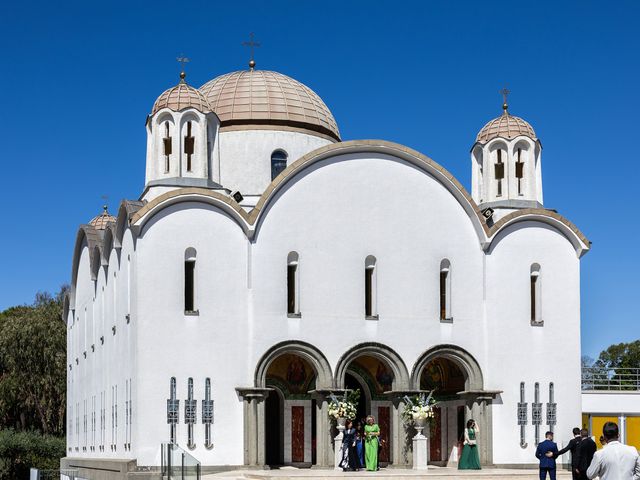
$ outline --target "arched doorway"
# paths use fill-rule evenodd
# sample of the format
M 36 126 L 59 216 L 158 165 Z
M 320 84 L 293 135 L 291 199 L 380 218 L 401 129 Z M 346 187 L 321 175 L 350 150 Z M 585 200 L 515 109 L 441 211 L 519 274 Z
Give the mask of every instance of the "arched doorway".
M 393 397 L 388 394 L 398 390 L 407 390 L 409 382 L 409 376 L 403 361 L 394 351 L 383 345 L 375 343 L 356 345 L 342 356 L 336 368 L 336 384 L 338 388 L 359 389 L 361 393 L 358 408 L 358 421 L 367 415 L 373 415 L 380 428 L 381 447 L 379 453 L 381 467 L 393 462 L 395 458 L 399 458 L 399 449 L 402 443 L 401 436 L 403 429 L 396 409 L 393 402 Z
M 315 439 L 316 435 L 314 418 L 315 404 L 309 392 L 315 390 L 316 373 L 312 365 L 302 357 L 294 353 L 284 353 L 273 360 L 266 371 L 266 387 L 274 389 L 267 398 L 265 404 L 265 463 L 272 467 L 283 465 L 308 466 L 313 465 L 316 450 Z
M 326 358 L 318 349 L 308 343 L 297 341 L 288 341 L 274 345 L 261 357 L 256 366 L 254 387 L 236 389 L 244 400 L 245 430 L 245 465 L 294 465 L 302 467 L 314 465 L 330 466 L 331 456 L 327 417 L 326 392 L 330 391 L 333 381 L 330 367 Z
M 436 417 L 430 426 L 430 463 L 442 465 L 449 465 L 457 459 L 453 453 L 454 447 L 458 446 L 466 421 L 473 417 L 481 430 L 478 441 L 481 463 L 490 464 L 492 460 L 491 401 L 500 391 L 485 391 L 482 372 L 478 363 L 470 353 L 456 345 L 441 345 L 429 349 L 420 356 L 414 367 L 411 377 L 411 384 L 414 389 L 433 391 L 439 403 L 436 412 Z
M 455 447 L 459 447 L 459 441 L 463 435 L 465 423 L 465 401 L 458 393 L 465 390 L 465 372 L 454 362 L 446 358 L 438 357 L 425 364 L 420 376 L 420 390 L 426 390 L 431 391 L 438 404 L 435 408 L 435 416 L 430 425 L 429 459 L 431 464 L 446 466 L 450 461 L 455 460 L 452 456 Z

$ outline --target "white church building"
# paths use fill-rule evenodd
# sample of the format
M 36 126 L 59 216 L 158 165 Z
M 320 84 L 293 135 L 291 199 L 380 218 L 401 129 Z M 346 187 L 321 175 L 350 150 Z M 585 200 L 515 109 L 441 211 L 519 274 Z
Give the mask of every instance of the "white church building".
M 411 148 L 381 140 L 342 140 L 337 123 L 322 99 L 305 85 L 281 73 L 256 69 L 254 62 L 249 69 L 219 76 L 196 89 L 184 77 L 156 99 L 146 120 L 147 146 L 145 185 L 137 200 L 123 200 L 115 217 L 106 211 L 79 228 L 73 254 L 71 288 L 64 305 L 68 336 L 67 453 L 61 465 L 80 469 L 85 478 L 126 478 L 133 472 L 159 470 L 162 443 L 174 442 L 200 462 L 203 470 L 289 465 L 334 468 L 334 427 L 326 414 L 331 393 L 360 389 L 359 416 L 374 414 L 385 442 L 380 454 L 382 465 L 411 468 L 413 428 L 400 419 L 406 395 L 429 389 L 440 402 L 429 429 L 431 464 L 452 465 L 464 422 L 473 417 L 481 428 L 478 441 L 483 466 L 522 467 L 538 464 L 533 452 L 547 429 L 555 430 L 558 443 L 566 442 L 581 421 L 580 358 L 580 260 L 591 244 L 569 220 L 543 205 L 542 145 L 530 123 L 504 110 L 470 139 L 471 194 L 440 164 Z

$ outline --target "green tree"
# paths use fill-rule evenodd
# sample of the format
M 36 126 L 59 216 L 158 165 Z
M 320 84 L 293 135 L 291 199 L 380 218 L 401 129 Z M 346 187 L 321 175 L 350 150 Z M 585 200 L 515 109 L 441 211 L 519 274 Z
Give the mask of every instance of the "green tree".
M 12 307 L 0 313 L 0 427 L 5 428 L 13 428 L 19 431 L 36 430 L 45 434 L 64 435 L 66 402 L 66 328 L 62 316 L 62 300 L 67 287 L 63 287 L 55 298 L 46 293 L 38 293 L 33 305 Z
M 610 346 L 605 350 L 600 353 L 599 357 L 593 366 L 598 370 L 606 373 L 608 388 L 636 389 L 640 389 L 640 382 L 638 376 L 640 372 L 640 339 L 632 342 L 616 344 Z

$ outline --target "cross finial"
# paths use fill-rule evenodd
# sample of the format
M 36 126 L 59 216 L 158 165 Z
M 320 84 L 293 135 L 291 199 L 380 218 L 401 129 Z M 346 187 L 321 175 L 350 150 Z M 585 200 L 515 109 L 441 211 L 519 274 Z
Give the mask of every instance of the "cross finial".
M 104 201 L 103 210 L 105 214 L 108 213 L 108 196 L 106 195 L 102 195 L 101 198 Z
M 180 74 L 181 82 L 184 83 L 184 80 L 186 76 L 185 69 L 185 64 L 190 62 L 190 59 L 186 57 L 181 53 L 179 57 L 176 57 L 176 61 L 180 63 L 181 65 L 181 70 Z
M 249 64 L 250 70 L 253 71 L 255 67 L 256 63 L 254 60 L 254 48 L 256 48 L 260 47 L 260 43 L 254 41 L 254 34 L 252 31 L 249 36 L 250 36 L 250 40 L 248 42 L 246 41 L 242 43 L 242 45 L 250 48 L 250 56 L 251 56 Z
M 503 104 L 502 109 L 503 107 L 503 112 L 506 116 L 508 113 L 508 107 L 507 98 L 510 93 L 511 93 L 506 87 L 502 89 L 499 93 L 501 93 L 503 97 Z

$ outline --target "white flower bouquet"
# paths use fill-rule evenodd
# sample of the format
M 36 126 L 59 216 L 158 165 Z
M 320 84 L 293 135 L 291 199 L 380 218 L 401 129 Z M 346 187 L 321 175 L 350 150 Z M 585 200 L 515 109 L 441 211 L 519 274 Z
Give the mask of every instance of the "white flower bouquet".
M 328 413 L 329 417 L 336 420 L 340 418 L 350 419 L 352 420 L 356 418 L 357 412 L 357 400 L 359 397 L 359 391 L 355 391 L 350 393 L 345 393 L 341 400 L 334 395 L 331 396 L 331 401 L 328 407 Z
M 433 396 L 431 391 L 428 396 L 423 393 L 412 397 L 405 396 L 405 405 L 402 414 L 403 418 L 408 422 L 419 420 L 429 420 L 435 417 L 435 413 L 433 409 L 437 404 L 437 403 Z

